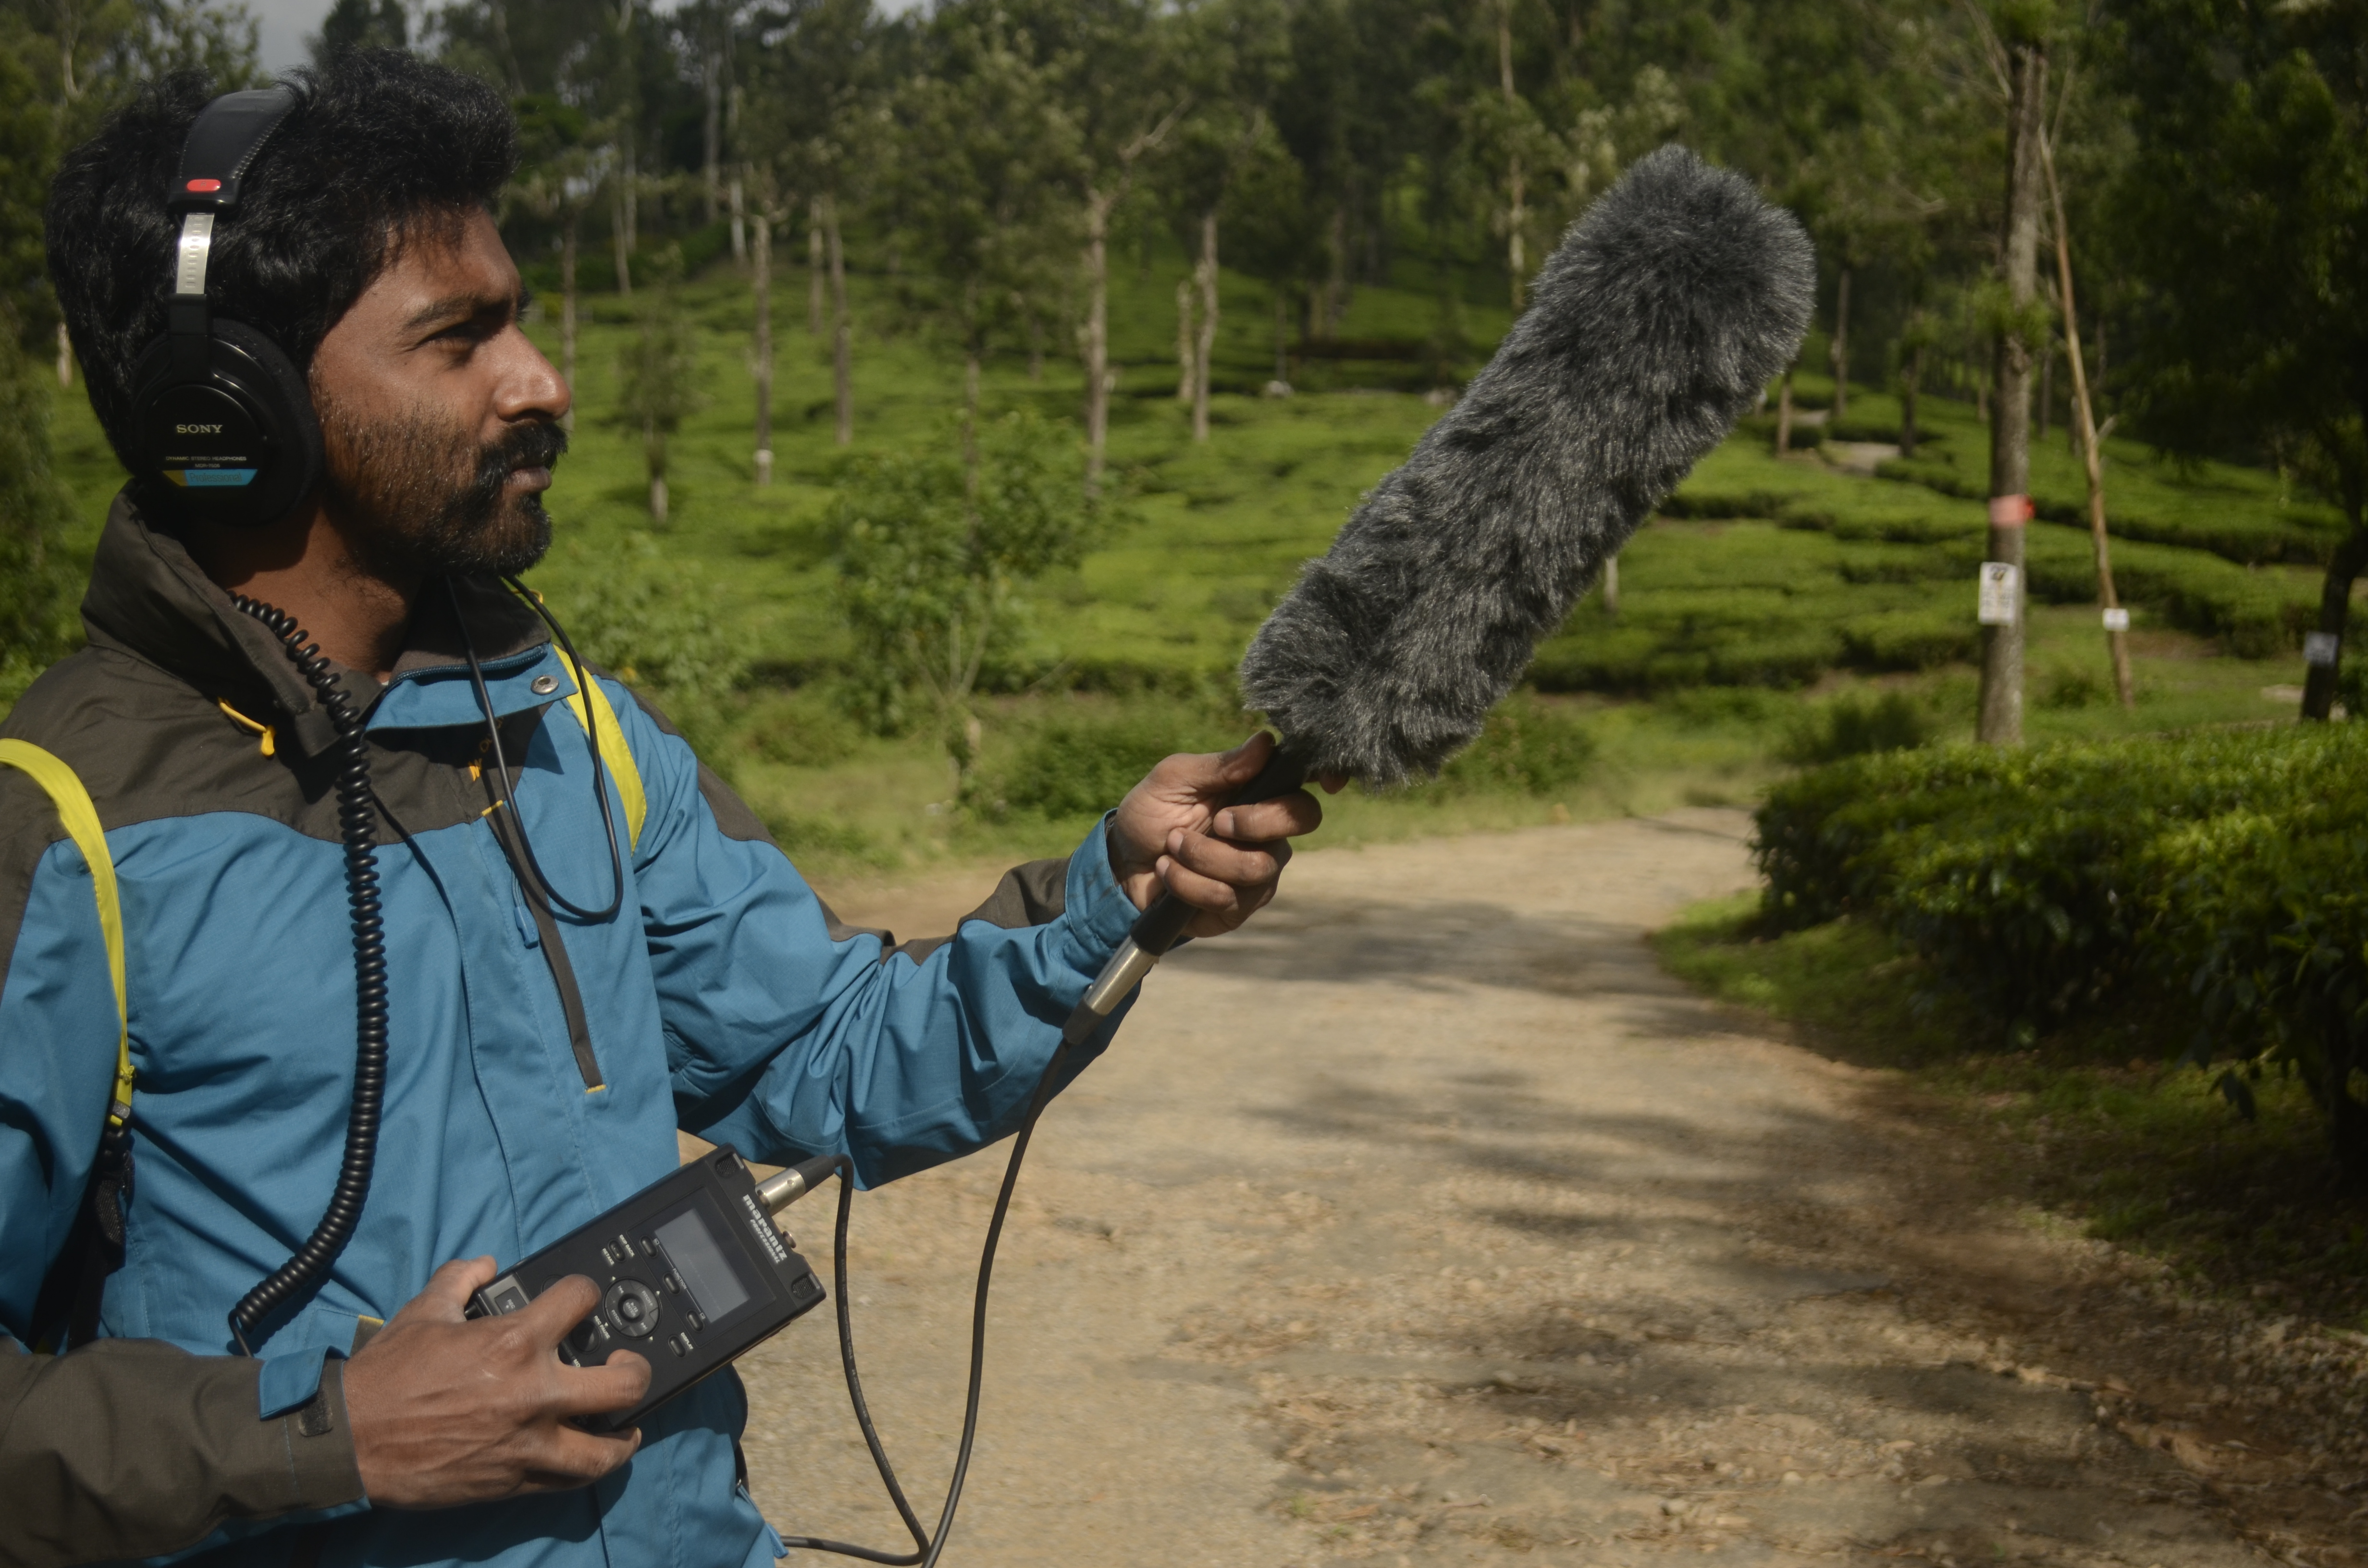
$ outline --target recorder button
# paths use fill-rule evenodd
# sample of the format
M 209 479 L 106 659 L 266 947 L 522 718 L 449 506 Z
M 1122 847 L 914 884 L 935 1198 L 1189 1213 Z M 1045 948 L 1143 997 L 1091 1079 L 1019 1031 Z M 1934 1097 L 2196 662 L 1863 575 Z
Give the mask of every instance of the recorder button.
M 630 1337 L 643 1337 L 654 1333 L 662 1312 L 657 1298 L 648 1287 L 636 1280 L 620 1280 L 609 1290 L 603 1303 L 609 1317 L 620 1332 Z

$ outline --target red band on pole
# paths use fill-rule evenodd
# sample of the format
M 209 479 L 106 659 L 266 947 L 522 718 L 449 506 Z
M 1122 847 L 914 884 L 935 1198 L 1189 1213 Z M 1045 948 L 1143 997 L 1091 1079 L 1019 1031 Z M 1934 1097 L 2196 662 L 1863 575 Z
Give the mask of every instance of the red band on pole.
M 1988 502 L 1988 520 L 1993 527 L 2021 527 L 2033 519 L 2035 512 L 2031 497 L 2026 494 L 2010 494 L 1992 497 Z

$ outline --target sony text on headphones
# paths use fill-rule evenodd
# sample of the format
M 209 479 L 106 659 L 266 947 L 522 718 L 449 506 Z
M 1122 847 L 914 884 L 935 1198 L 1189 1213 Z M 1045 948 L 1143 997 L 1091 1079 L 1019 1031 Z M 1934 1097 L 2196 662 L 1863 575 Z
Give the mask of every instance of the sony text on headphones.
M 282 518 L 321 481 L 324 464 L 322 440 L 304 377 L 279 347 L 253 327 L 212 314 L 206 295 L 207 268 L 216 223 L 235 212 L 242 181 L 272 133 L 301 100 L 298 89 L 285 85 L 219 97 L 204 109 L 190 130 L 167 199 L 168 210 L 180 216 L 166 334 L 145 350 L 132 371 L 132 399 L 139 475 L 185 514 L 223 523 L 261 527 Z

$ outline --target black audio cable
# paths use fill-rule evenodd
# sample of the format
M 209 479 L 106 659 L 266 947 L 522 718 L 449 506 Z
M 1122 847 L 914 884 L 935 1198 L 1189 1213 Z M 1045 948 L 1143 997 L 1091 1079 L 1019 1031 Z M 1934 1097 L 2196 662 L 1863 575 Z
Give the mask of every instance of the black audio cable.
M 346 866 L 357 988 L 356 1067 L 343 1158 L 328 1208 L 312 1233 L 286 1263 L 245 1295 L 229 1313 L 230 1331 L 242 1354 L 253 1356 L 250 1336 L 268 1314 L 323 1277 L 348 1243 L 359 1219 L 370 1183 L 387 1077 L 389 1006 L 368 742 L 363 719 L 325 656 L 288 613 L 245 596 L 232 596 L 236 608 L 259 620 L 280 641 L 295 667 L 312 687 L 336 729 L 337 817 Z
M 996 1255 L 1021 1167 L 1038 1121 L 1050 1100 L 1066 1059 L 1093 1029 L 1067 1030 L 1042 1075 L 1014 1142 L 985 1236 L 974 1290 L 964 1417 L 954 1466 L 936 1531 L 926 1532 L 905 1496 L 878 1436 L 861 1389 L 852 1342 L 847 1269 L 847 1244 L 853 1194 L 852 1164 L 842 1156 L 837 1162 L 840 1187 L 833 1245 L 836 1315 L 845 1378 L 859 1426 L 890 1497 L 916 1545 L 913 1552 L 894 1553 L 821 1538 L 782 1537 L 785 1547 L 835 1553 L 895 1568 L 935 1568 L 949 1540 L 972 1456 L 981 1406 L 988 1307 Z
M 916 1547 L 913 1552 L 893 1553 L 821 1538 L 784 1537 L 784 1546 L 848 1556 L 894 1568 L 935 1568 L 947 1543 L 972 1457 L 982 1396 L 987 1310 L 996 1256 L 1019 1173 L 1034 1131 L 1068 1058 L 1095 1034 L 1162 956 L 1175 946 L 1196 910 L 1167 892 L 1141 915 L 1065 1022 L 1060 1042 L 1042 1075 L 1019 1129 L 988 1226 L 975 1284 L 964 1421 L 948 1491 L 935 1534 L 926 1533 L 907 1501 L 879 1438 L 861 1390 L 851 1339 L 846 1262 L 853 1188 L 851 1164 L 843 1157 L 836 1161 L 841 1186 L 834 1238 L 834 1280 L 837 1295 L 837 1318 L 845 1377 L 858 1424 L 884 1485 Z M 1279 748 L 1260 773 L 1226 803 L 1240 804 L 1268 801 L 1302 786 L 1306 771 L 1303 761 Z
M 599 810 L 611 863 L 614 892 L 609 903 L 597 911 L 579 906 L 559 893 L 538 862 L 524 818 L 515 801 L 515 780 L 506 756 L 499 724 L 458 593 L 450 576 L 444 585 L 461 636 L 476 698 L 484 715 L 502 798 L 498 805 L 508 810 L 521 853 L 513 863 L 522 881 L 529 881 L 553 906 L 586 923 L 607 922 L 620 910 L 624 891 L 621 859 L 596 724 L 598 706 L 586 692 L 583 715 L 591 758 L 593 789 Z M 577 656 L 564 629 L 536 597 L 513 578 L 504 580 L 554 631 L 579 685 L 594 678 Z

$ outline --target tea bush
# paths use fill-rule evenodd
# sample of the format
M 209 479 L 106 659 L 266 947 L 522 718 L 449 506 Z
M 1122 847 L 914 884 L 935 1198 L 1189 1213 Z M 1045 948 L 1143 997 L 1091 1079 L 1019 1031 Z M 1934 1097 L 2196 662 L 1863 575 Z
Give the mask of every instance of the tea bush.
M 1051 722 L 1028 736 L 1008 766 L 993 771 L 979 795 L 996 810 L 1030 813 L 1052 819 L 1087 815 L 1112 808 L 1157 762 L 1177 752 L 1218 749 L 1220 744 L 1166 714 L 1129 714 Z
M 1535 796 L 1550 795 L 1583 781 L 1593 768 L 1598 748 L 1595 737 L 1577 718 L 1519 691 L 1497 706 L 1487 716 L 1481 736 L 1448 764 L 1429 790 L 1444 795 L 1492 789 L 1519 790 Z
M 1832 765 L 1776 787 L 1759 813 L 1756 853 L 1768 882 L 1762 915 L 1773 926 L 1805 926 L 1848 912 L 1879 923 L 1924 957 L 1946 983 L 2006 1026 L 2025 1030 L 2067 1019 L 2144 988 L 2194 998 L 2190 1059 L 2291 1060 L 2306 1074 L 2347 1165 L 2368 1175 L 2368 1109 L 2353 1090 L 2354 1071 L 2368 1069 L 2368 728 L 2349 723 L 2018 749 L 1958 746 L 1871 755 Z
M 1891 692 L 1867 699 L 1849 696 L 1827 703 L 1798 717 L 1778 749 L 1782 760 L 1797 764 L 1826 763 L 1857 756 L 1911 749 L 1932 738 L 1933 722 L 1920 707 L 1902 693 Z

